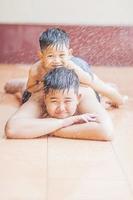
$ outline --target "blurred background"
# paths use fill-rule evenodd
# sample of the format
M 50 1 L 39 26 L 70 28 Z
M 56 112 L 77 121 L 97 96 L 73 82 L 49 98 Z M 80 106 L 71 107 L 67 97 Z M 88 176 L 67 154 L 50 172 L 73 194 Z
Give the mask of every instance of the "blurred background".
M 38 58 L 39 44 L 38 39 L 41 33 L 49 27 L 61 27 L 69 33 L 71 41 L 71 46 L 74 51 L 74 55 L 79 56 L 92 65 L 99 66 L 103 65 L 106 66 L 133 66 L 133 0 L 77 0 L 66 0 L 68 1 L 58 0 L 54 1 L 50 0 L 22 0 L 24 1 L 16 0 L 0 0 L 0 63 L 34 63 Z

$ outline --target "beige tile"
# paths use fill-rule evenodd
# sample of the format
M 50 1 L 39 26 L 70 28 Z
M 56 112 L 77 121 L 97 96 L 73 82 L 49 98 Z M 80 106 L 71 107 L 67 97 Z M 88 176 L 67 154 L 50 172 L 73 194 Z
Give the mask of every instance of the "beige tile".
M 3 92 L 0 92 L 0 104 L 3 98 L 3 94 L 4 96 Z
M 117 138 L 117 137 L 124 136 L 128 136 L 132 135 L 133 125 L 132 121 L 133 117 L 133 101 L 129 101 L 126 105 L 119 109 L 113 110 L 111 114 L 111 116 L 112 116 L 115 128 L 114 135 L 114 140 L 118 139 Z
M 28 76 L 29 70 L 31 66 L 32 65 L 16 65 L 12 68 L 14 69 L 14 73 L 12 74 L 12 78 L 23 78 Z
M 2 93 L 1 103 L 0 101 L 1 108 L 3 106 L 10 106 L 18 108 L 20 106 L 20 102 L 18 100 L 15 95 L 6 93 Z
M 47 191 L 47 140 L 45 137 L 45 139 L 23 140 L 0 140 L 0 198 L 3 200 L 45 200 L 46 199 Z
M 48 141 L 48 175 L 49 178 L 71 179 L 84 177 L 84 176 L 88 179 L 116 180 L 124 180 L 125 178 L 121 169 L 117 161 L 113 151 L 112 146 L 110 142 L 98 142 L 83 140 L 73 140 L 65 139 L 53 138 L 49 138 Z
M 126 175 L 128 181 L 132 188 L 133 191 L 133 134 L 131 137 L 131 135 L 129 136 L 125 134 L 126 135 L 117 138 L 117 140 L 114 140 L 113 145 L 114 151 L 121 166 L 123 170 L 123 173 L 125 173 L 125 177 Z
M 0 91 L 4 92 L 3 91 L 5 90 L 3 89 L 6 82 L 14 78 L 21 78 L 26 77 L 28 76 L 29 66 L 23 65 L 18 65 L 20 64 L 14 65 L 8 65 L 0 64 L 0 84 L 1 82 L 0 87 Z
M 84 177 L 85 178 L 77 179 L 51 179 L 49 180 L 48 189 L 48 200 L 56 200 L 54 199 L 65 200 L 108 200 L 132 200 L 133 198 L 133 197 L 130 190 L 129 189 L 126 182 L 124 181 L 114 181 L 94 180 L 88 180 Z
M 13 113 L 14 114 L 19 106 L 19 102 L 13 95 L 9 94 L 3 94 L 1 98 L 0 107 L 0 138 L 4 137 L 4 128 L 7 121 L 10 117 Z
M 4 90 L 4 86 L 6 82 L 10 79 L 11 79 L 12 73 L 13 71 L 12 70 L 8 70 L 9 68 L 10 67 L 6 68 L 8 67 L 4 68 L 0 66 L 0 91 L 3 92 Z

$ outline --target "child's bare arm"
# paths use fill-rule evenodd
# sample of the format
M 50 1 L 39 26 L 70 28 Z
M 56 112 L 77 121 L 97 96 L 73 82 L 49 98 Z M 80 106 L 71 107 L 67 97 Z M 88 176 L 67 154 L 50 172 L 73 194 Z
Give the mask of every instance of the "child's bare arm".
M 117 107 L 122 104 L 124 103 L 124 97 L 114 88 L 105 83 L 100 79 L 93 73 L 93 80 L 92 77 L 89 73 L 87 73 L 79 67 L 73 62 L 71 61 L 67 61 L 66 63 L 65 61 L 65 66 L 71 69 L 74 69 L 78 76 L 81 84 L 86 85 L 84 86 L 88 86 L 90 87 L 102 95 L 108 98 L 112 101 L 112 106 L 113 104 L 116 108 Z
M 64 61 L 64 65 L 68 68 L 70 69 L 74 69 L 79 78 L 81 84 L 83 84 L 87 86 L 90 86 L 91 88 L 92 80 L 92 76 L 88 73 L 87 73 L 74 63 L 73 61 L 69 60 L 68 61 Z
M 101 124 L 96 122 L 87 122 L 89 123 L 76 124 L 60 129 L 56 131 L 52 134 L 54 136 L 67 138 L 78 139 L 86 139 L 93 140 L 110 141 L 112 139 L 101 126 Z
M 36 101 L 31 98 L 30 100 L 21 106 L 18 110 L 7 122 L 5 129 L 6 136 L 9 138 L 30 138 L 34 138 L 38 137 L 51 133 L 51 132 L 63 127 L 64 127 L 64 125 L 63 120 L 59 119 L 49 119 L 45 118 L 43 119 L 41 118 L 42 108 L 39 102 L 40 101 Z
M 31 67 L 30 71 L 29 69 L 29 74 L 26 88 L 28 91 L 32 93 L 33 92 L 34 92 L 36 84 L 37 84 L 38 74 L 38 69 L 37 71 L 36 67 Z
M 85 139 L 98 140 L 102 140 L 107 141 L 112 139 L 113 130 L 113 126 L 112 121 L 110 117 L 107 112 L 97 100 L 94 91 L 90 88 L 91 89 L 86 88 L 82 88 L 83 99 L 82 97 L 79 106 L 78 104 L 78 109 L 79 113 L 86 113 L 84 112 L 94 113 L 95 119 L 94 121 L 90 121 L 86 123 L 78 124 L 74 124 L 71 126 L 66 127 L 55 131 L 53 134 L 55 136 L 69 138 Z M 84 89 L 84 93 L 83 91 Z
M 86 114 L 81 115 L 73 116 L 63 119 L 47 118 L 43 118 L 42 120 L 41 116 L 42 108 L 39 102 L 32 100 L 32 97 L 30 100 L 21 106 L 18 110 L 8 121 L 5 128 L 6 136 L 9 138 L 22 138 L 26 139 L 30 138 L 34 138 L 46 135 L 65 127 L 67 127 L 75 123 L 85 123 L 89 121 L 96 121 L 96 117 L 94 115 Z
M 26 89 L 30 92 L 32 93 L 40 91 L 42 88 L 42 79 L 46 72 L 42 65 L 43 64 L 39 61 L 40 62 L 37 62 L 30 68 L 29 73 L 27 84 L 27 85 Z

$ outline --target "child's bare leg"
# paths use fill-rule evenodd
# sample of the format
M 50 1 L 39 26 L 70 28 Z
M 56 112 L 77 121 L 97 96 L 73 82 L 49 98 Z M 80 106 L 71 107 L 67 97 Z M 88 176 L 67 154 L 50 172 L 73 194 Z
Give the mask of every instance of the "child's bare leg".
M 21 93 L 21 95 L 26 88 L 27 80 L 27 78 L 22 78 L 24 79 L 14 79 L 10 80 L 5 84 L 4 89 L 6 93 L 14 94 L 19 93 Z
M 94 80 L 93 80 L 95 83 L 96 91 L 97 91 L 103 96 L 107 97 L 110 101 L 110 105 L 114 107 L 119 107 L 121 105 L 125 103 L 128 98 L 127 96 L 123 96 L 121 95 L 116 87 L 115 85 L 115 87 L 110 84 L 105 83 L 101 80 L 95 75 L 94 76 Z
M 16 97 L 20 102 L 22 101 L 22 97 L 23 93 L 26 88 L 27 80 L 27 78 L 23 78 L 21 79 L 14 79 L 10 80 L 5 84 L 4 89 L 6 93 L 14 94 Z
M 120 106 L 118 105 L 122 105 L 115 102 L 111 101 L 111 99 L 107 99 L 109 98 L 103 96 L 102 98 L 101 96 L 101 102 L 103 102 L 103 105 L 106 107 L 104 108 L 111 109 L 111 107 L 113 108 L 117 108 Z M 118 94 L 120 94 L 119 89 L 117 85 L 113 83 L 107 83 L 108 86 L 113 88 Z M 124 95 L 123 96 L 121 95 L 122 100 L 122 104 L 125 104 L 128 100 L 128 96 Z

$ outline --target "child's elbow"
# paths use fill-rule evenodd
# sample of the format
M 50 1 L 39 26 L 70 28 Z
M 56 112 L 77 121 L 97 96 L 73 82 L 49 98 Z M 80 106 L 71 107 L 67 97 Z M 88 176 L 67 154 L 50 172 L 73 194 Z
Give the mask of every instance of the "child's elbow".
M 5 130 L 5 134 L 6 138 L 11 139 L 12 139 L 16 138 L 16 134 L 14 124 L 13 126 L 12 121 L 11 123 L 10 121 L 6 123 Z
M 110 125 L 105 125 L 103 128 L 103 140 L 106 141 L 112 141 L 113 137 L 114 128 L 112 124 L 108 124 Z

